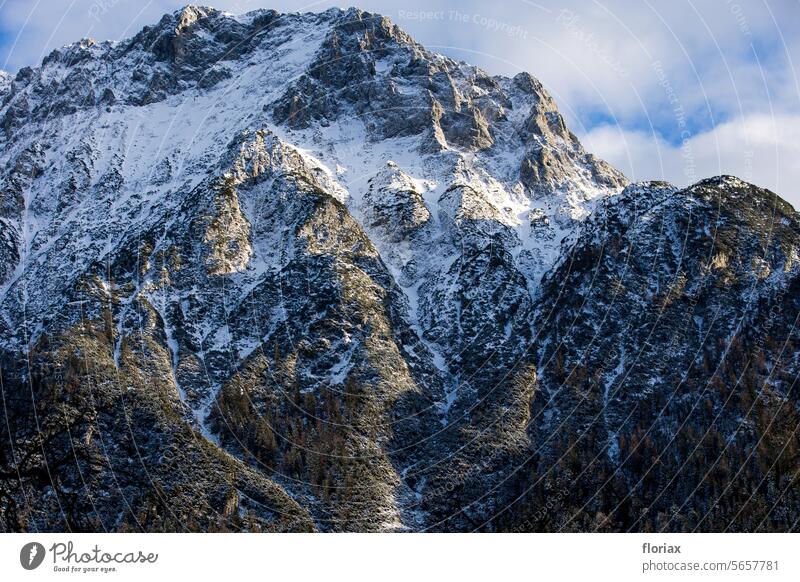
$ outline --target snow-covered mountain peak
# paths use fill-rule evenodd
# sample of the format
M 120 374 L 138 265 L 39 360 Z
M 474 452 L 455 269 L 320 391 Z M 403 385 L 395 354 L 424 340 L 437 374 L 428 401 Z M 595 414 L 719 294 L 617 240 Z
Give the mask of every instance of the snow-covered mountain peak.
M 5 188 L 1 202 L 16 265 L 3 284 L 4 301 L 11 301 L 12 291 L 41 268 L 65 269 L 56 248 L 80 248 L 71 277 L 80 278 L 81 265 L 110 259 L 162 218 L 186 205 L 186 193 L 201 188 L 233 188 L 264 173 L 274 180 L 288 172 L 344 204 L 365 229 L 408 294 L 429 288 L 457 258 L 466 239 L 483 246 L 502 240 L 516 269 L 528 280 L 531 291 L 558 254 L 561 241 L 591 211 L 593 199 L 617 192 L 626 182 L 620 174 L 585 152 L 565 126 L 553 100 L 538 81 L 526 73 L 507 80 L 426 50 L 385 17 L 353 9 L 294 15 L 261 10 L 238 17 L 204 6 L 188 6 L 118 43 L 82 41 L 52 52 L 37 69 L 23 69 L 12 82 L 5 76 L 5 94 L 0 112 Z M 253 219 L 245 199 L 224 202 L 238 243 L 208 264 L 215 274 L 245 272 L 258 246 L 248 225 Z M 54 278 L 42 297 L 57 302 L 59 278 Z M 426 302 L 410 296 L 412 306 Z

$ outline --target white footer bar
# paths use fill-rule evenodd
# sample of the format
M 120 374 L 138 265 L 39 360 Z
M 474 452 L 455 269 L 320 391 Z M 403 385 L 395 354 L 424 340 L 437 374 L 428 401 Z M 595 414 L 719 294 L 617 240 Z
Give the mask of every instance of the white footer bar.
M 0 534 L 0 580 L 142 580 L 147 578 L 221 582 L 245 580 L 294 580 L 399 581 L 454 580 L 460 582 L 475 580 L 575 580 L 585 576 L 592 580 L 748 580 L 800 580 L 800 536 L 796 534 L 496 534 L 257 534 Z

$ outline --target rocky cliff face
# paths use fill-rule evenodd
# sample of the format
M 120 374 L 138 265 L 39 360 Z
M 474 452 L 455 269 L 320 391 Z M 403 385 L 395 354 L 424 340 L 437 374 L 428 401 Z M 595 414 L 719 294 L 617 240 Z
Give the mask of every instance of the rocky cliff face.
M 428 51 L 387 19 L 354 9 L 303 15 L 258 11 L 237 17 L 208 8 L 187 7 L 121 43 L 80 42 L 51 53 L 38 68 L 0 76 L 0 366 L 6 423 L 0 454 L 0 528 L 4 531 L 206 530 L 291 531 L 508 531 L 791 530 L 800 512 L 794 481 L 798 464 L 797 335 L 800 224 L 794 210 L 772 193 L 727 176 L 679 190 L 665 183 L 628 184 L 624 176 L 583 149 L 541 84 L 527 73 L 504 79 Z

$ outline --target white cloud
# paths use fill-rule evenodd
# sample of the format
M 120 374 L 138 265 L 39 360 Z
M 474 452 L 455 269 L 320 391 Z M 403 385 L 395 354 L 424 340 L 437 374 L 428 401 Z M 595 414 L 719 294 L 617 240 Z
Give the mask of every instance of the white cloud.
M 614 165 L 634 181 L 653 180 L 665 180 L 682 187 L 703 178 L 728 173 L 778 193 L 797 208 L 800 208 L 800 166 L 797 162 L 800 158 L 800 115 L 773 116 L 756 114 L 718 125 L 712 130 L 689 137 L 679 145 L 673 145 L 654 135 L 635 131 L 626 131 L 614 126 L 597 127 L 580 137 L 587 148 Z

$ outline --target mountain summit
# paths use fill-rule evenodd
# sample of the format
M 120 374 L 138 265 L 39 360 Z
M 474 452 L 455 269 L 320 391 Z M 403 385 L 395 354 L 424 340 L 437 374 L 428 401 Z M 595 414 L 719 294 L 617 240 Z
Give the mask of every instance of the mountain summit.
M 38 68 L 0 75 L 0 369 L 5 418 L 0 457 L 0 531 L 722 531 L 787 531 L 797 526 L 800 502 L 794 481 L 798 464 L 797 334 L 800 225 L 796 211 L 773 193 L 724 175 L 681 190 L 663 182 L 630 184 L 621 173 L 584 150 L 541 83 L 527 73 L 505 78 L 428 51 L 387 18 L 355 9 L 288 15 L 265 9 L 239 16 L 190 5 L 119 43 L 84 40 L 51 52 Z

